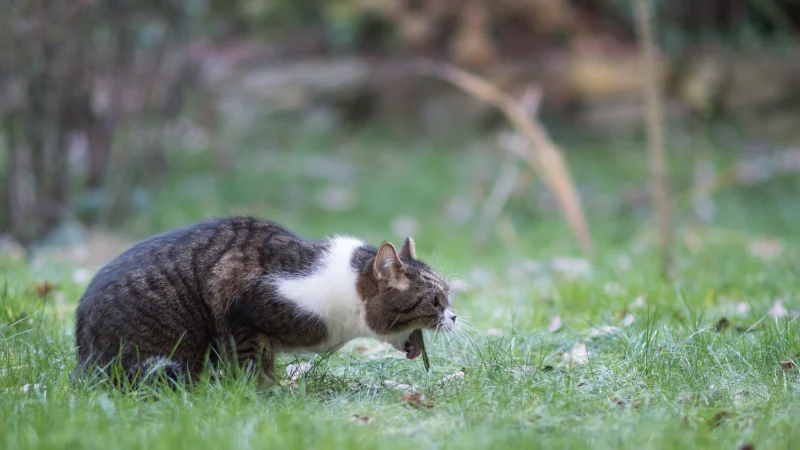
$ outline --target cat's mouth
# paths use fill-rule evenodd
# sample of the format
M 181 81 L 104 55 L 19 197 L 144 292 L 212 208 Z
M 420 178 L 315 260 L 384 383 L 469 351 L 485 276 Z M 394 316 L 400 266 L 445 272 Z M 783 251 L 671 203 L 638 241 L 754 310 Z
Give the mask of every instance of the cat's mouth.
M 414 359 L 421 355 L 424 350 L 424 342 L 422 336 L 421 329 L 415 329 L 408 337 L 403 346 L 403 350 L 406 354 L 407 359 L 413 360 Z

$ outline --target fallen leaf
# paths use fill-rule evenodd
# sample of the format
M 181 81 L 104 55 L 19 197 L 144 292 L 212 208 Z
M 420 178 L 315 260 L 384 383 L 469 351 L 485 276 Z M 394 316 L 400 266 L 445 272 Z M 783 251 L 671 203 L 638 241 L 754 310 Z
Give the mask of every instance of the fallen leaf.
M 781 301 L 776 301 L 772 306 L 768 313 L 769 316 L 776 318 L 784 317 L 788 316 L 788 311 L 783 305 Z
M 32 287 L 37 296 L 41 298 L 45 297 L 52 292 L 58 289 L 59 287 L 58 285 L 49 281 L 44 281 L 40 283 L 33 283 Z
M 453 374 L 443 377 L 438 383 L 438 384 L 442 384 L 453 380 L 459 379 L 463 379 L 465 375 L 466 370 L 467 369 L 463 368 L 461 370 Z
M 351 417 L 351 420 L 359 424 L 366 424 L 373 423 L 374 419 L 370 417 L 366 416 L 361 416 L 357 414 L 356 414 Z
M 433 399 L 427 398 L 424 394 L 420 393 L 416 393 L 406 392 L 399 397 L 399 401 L 404 403 L 411 407 L 419 409 L 420 408 L 433 408 L 434 404 Z
M 563 324 L 561 319 L 560 316 L 554 316 L 554 317 L 550 319 L 548 323 L 547 328 L 550 333 L 554 333 L 560 330 L 561 329 Z
M 752 256 L 753 256 L 767 260 L 772 260 L 778 257 L 783 251 L 784 246 L 780 240 L 774 239 L 758 239 L 751 242 L 748 246 L 748 250 Z
M 402 390 L 411 391 L 415 391 L 416 389 L 414 386 L 406 384 L 398 383 L 394 381 L 390 380 L 386 380 L 383 382 L 384 386 L 395 389 Z
M 739 448 L 739 450 L 754 450 L 754 445 L 749 443 L 744 443 L 746 444 L 742 444 Z
M 589 354 L 585 343 L 579 341 L 570 351 L 562 354 L 565 362 L 577 364 L 586 364 L 589 360 Z
M 621 321 L 628 313 L 628 309 L 627 307 L 618 311 L 614 314 L 614 318 L 618 321 Z
M 780 363 L 781 367 L 784 372 L 789 372 L 796 368 L 797 367 L 794 361 L 790 360 L 786 360 L 788 361 L 783 361 Z
M 612 403 L 624 409 L 627 409 L 627 405 L 624 401 L 619 399 L 615 397 L 616 398 L 612 398 Z
M 715 326 L 715 331 L 718 332 L 723 332 L 727 330 L 730 326 L 731 324 L 729 320 L 725 317 L 722 317 L 717 323 Z
M 286 369 L 286 373 L 288 377 L 292 382 L 297 380 L 306 373 L 312 368 L 312 363 L 307 361 L 296 364 L 289 364 Z

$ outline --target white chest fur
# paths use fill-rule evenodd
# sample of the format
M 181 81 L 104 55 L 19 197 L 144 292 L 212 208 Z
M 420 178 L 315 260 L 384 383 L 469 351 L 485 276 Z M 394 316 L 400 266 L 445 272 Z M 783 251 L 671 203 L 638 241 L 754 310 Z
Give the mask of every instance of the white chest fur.
M 328 330 L 328 338 L 323 344 L 307 350 L 323 352 L 357 337 L 376 337 L 371 329 L 367 326 L 363 301 L 356 291 L 357 272 L 351 266 L 351 259 L 354 251 L 365 244 L 361 240 L 348 237 L 335 237 L 330 239 L 330 246 L 310 275 L 281 278 L 275 281 L 279 293 L 287 299 L 295 303 L 297 307 L 315 314 L 324 320 Z

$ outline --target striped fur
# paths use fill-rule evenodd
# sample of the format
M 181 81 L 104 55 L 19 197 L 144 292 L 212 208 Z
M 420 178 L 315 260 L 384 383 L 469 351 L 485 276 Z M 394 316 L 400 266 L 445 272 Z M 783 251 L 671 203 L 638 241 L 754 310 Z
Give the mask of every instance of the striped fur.
M 266 374 L 271 375 L 275 353 L 289 351 L 327 351 L 355 337 L 372 337 L 388 341 L 411 357 L 417 353 L 409 345 L 408 335 L 415 328 L 450 330 L 456 319 L 450 307 L 447 284 L 426 265 L 417 260 L 413 242 L 408 238 L 398 252 L 389 242 L 376 249 L 354 238 L 338 237 L 317 241 L 303 239 L 276 223 L 250 218 L 213 219 L 151 237 L 129 248 L 99 271 L 91 281 L 76 310 L 76 334 L 79 369 L 104 368 L 118 361 L 128 374 L 148 372 L 156 364 L 174 374 L 180 372 L 194 380 L 208 362 L 231 361 L 247 365 L 261 364 Z

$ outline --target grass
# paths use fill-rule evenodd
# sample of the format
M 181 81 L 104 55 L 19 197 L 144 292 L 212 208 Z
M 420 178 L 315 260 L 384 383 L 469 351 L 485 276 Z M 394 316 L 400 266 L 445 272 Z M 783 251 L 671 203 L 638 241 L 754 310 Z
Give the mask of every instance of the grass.
M 352 344 L 324 360 L 306 355 L 282 355 L 280 365 L 312 360 L 316 365 L 292 386 L 265 392 L 238 377 L 210 380 L 195 390 L 118 392 L 106 387 L 69 380 L 75 360 L 71 313 L 86 283 L 71 280 L 76 264 L 51 258 L 34 265 L 0 260 L 0 448 L 510 448 L 737 448 L 748 442 L 759 448 L 793 448 L 800 439 L 800 373 L 785 361 L 800 362 L 800 328 L 795 317 L 772 317 L 769 310 L 777 300 L 789 311 L 800 311 L 798 268 L 796 179 L 777 179 L 754 187 L 729 189 L 716 195 L 718 214 L 713 226 L 682 227 L 675 281 L 667 284 L 657 279 L 656 254 L 647 235 L 647 211 L 622 201 L 622 188 L 644 184 L 644 159 L 634 144 L 603 145 L 568 156 L 581 185 L 599 252 L 591 261 L 581 259 L 559 215 L 530 200 L 542 194 L 536 183 L 509 203 L 503 219 L 515 232 L 480 249 L 473 244 L 475 215 L 461 217 L 452 204 L 473 205 L 483 198 L 499 165 L 496 150 L 487 147 L 437 148 L 413 142 L 389 149 L 379 136 L 364 135 L 351 140 L 314 136 L 290 138 L 287 131 L 241 154 L 232 171 L 217 170 L 207 152 L 172 154 L 174 175 L 149 192 L 148 201 L 118 233 L 131 240 L 215 214 L 246 213 L 276 219 L 309 237 L 348 232 L 376 242 L 403 237 L 393 233 L 392 223 L 399 215 L 415 218 L 418 254 L 443 273 L 470 285 L 453 299 L 455 308 L 470 324 L 461 334 L 448 338 L 427 336 L 432 371 L 426 373 L 420 360 L 395 359 L 389 351 L 367 353 Z M 357 201 L 347 212 L 326 209 L 315 199 L 332 186 L 351 190 Z M 784 252 L 776 258 L 760 257 L 747 250 L 754 238 L 780 237 Z M 430 402 L 415 406 L 399 399 L 404 391 L 386 385 L 386 380 L 415 386 Z M 563 358 L 582 342 L 590 354 L 586 363 L 569 363 Z M 42 298 L 31 285 L 48 280 L 59 286 Z M 548 322 L 559 315 L 564 327 L 548 332 Z M 465 377 L 440 381 L 464 368 Z M 678 170 L 675 178 L 685 181 L 686 172 Z

